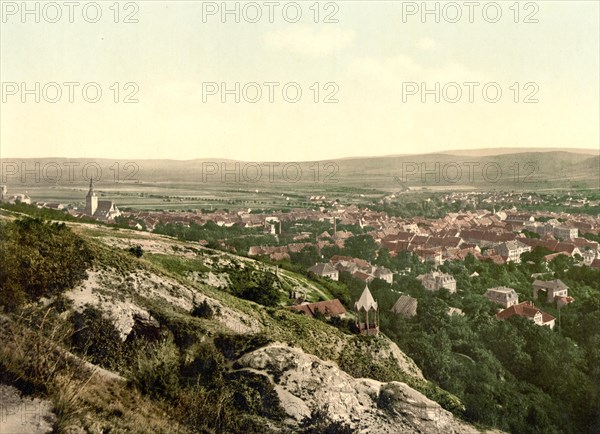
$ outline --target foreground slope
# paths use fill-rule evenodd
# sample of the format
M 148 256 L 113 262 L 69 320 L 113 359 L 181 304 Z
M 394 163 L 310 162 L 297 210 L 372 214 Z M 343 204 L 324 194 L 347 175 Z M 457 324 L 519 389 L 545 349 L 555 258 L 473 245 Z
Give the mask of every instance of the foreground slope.
M 147 233 L 74 223 L 71 229 L 89 245 L 95 259 L 84 280 L 63 294 L 43 299 L 27 308 L 31 317 L 4 315 L 3 337 L 10 343 L 0 353 L 0 363 L 7 374 L 2 377 L 53 401 L 57 418 L 55 425 L 65 432 L 94 432 L 100 430 L 136 432 L 326 432 L 446 432 L 478 432 L 447 410 L 460 414 L 462 406 L 458 399 L 425 380 L 416 365 L 387 337 L 365 338 L 352 334 L 342 325 L 335 326 L 294 313 L 279 305 L 267 307 L 232 295 L 231 283 L 242 270 L 273 275 L 274 270 L 252 260 Z M 322 295 L 325 290 L 290 272 L 277 273 L 281 292 L 293 289 Z M 43 360 L 58 360 L 51 376 L 44 377 L 48 365 L 39 366 L 26 355 L 35 349 L 23 350 L 37 341 L 46 350 Z M 78 339 L 59 339 L 61 323 L 68 322 L 83 326 L 67 334 Z M 140 246 L 144 253 L 139 259 L 127 251 L 134 246 Z M 41 375 L 32 378 L 28 363 Z

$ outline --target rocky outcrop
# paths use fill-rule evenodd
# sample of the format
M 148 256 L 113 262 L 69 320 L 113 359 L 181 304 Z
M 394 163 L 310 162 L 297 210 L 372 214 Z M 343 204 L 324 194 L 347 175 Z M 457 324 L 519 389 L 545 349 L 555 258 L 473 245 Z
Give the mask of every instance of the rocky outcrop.
M 382 383 L 373 379 L 355 378 L 340 369 L 334 362 L 324 361 L 297 348 L 279 343 L 275 343 L 242 356 L 235 365 L 241 369 L 266 375 L 274 385 L 286 413 L 297 423 L 317 409 L 327 412 L 331 420 L 345 422 L 361 433 L 478 433 L 479 431 L 456 418 L 438 404 L 402 382 Z
M 139 305 L 136 296 L 141 296 L 150 300 L 163 300 L 171 305 L 190 312 L 196 303 L 207 302 L 214 310 L 219 312 L 215 320 L 236 333 L 255 333 L 261 330 L 261 324 L 250 316 L 229 307 L 221 302 L 184 285 L 172 278 L 148 272 L 142 271 L 131 273 L 125 278 L 119 276 L 115 273 L 109 270 L 88 271 L 88 278 L 75 288 L 66 292 L 65 296 L 73 301 L 73 307 L 80 312 L 89 304 L 109 313 L 120 333 L 121 339 L 125 340 L 130 334 L 136 324 L 136 318 L 150 318 L 148 311 Z

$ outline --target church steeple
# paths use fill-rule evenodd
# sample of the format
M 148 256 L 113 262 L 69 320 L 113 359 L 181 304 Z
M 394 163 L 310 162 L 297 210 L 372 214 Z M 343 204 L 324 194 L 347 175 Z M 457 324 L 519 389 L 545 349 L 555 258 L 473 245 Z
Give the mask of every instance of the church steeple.
M 89 196 L 87 197 L 95 196 L 95 193 L 93 189 L 93 178 L 90 178 L 89 189 L 87 196 Z
M 90 216 L 94 215 L 98 207 L 98 198 L 95 193 L 93 187 L 93 180 L 94 179 L 90 178 L 89 190 L 87 194 L 86 199 L 85 213 Z

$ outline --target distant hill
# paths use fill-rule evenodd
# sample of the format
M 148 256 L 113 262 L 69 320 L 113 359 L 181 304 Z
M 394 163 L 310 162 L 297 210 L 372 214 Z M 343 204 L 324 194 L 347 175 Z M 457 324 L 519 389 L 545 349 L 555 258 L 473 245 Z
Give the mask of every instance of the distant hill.
M 393 189 L 400 180 L 409 187 L 434 187 L 471 186 L 475 188 L 514 189 L 545 188 L 591 188 L 600 186 L 600 157 L 591 150 L 576 149 L 567 151 L 555 150 L 519 149 L 491 149 L 452 151 L 439 153 L 339 159 L 324 161 L 284 162 L 247 162 L 222 159 L 160 160 L 72 159 L 62 158 L 20 159 L 1 159 L 2 178 L 8 185 L 15 184 L 31 185 L 36 183 L 33 174 L 26 174 L 24 183 L 20 176 L 22 167 L 39 173 L 37 184 L 51 183 L 59 167 L 62 173 L 57 185 L 65 185 L 70 181 L 68 167 L 75 167 L 74 182 L 83 185 L 89 176 L 95 174 L 97 168 L 101 168 L 101 180 L 104 184 L 118 181 L 126 183 L 151 184 L 185 184 L 191 188 L 199 184 L 215 187 L 220 185 L 237 183 L 248 186 L 280 185 L 295 186 L 317 184 L 327 184 L 341 186 L 359 186 L 364 188 Z M 88 167 L 88 175 L 81 174 L 84 167 Z

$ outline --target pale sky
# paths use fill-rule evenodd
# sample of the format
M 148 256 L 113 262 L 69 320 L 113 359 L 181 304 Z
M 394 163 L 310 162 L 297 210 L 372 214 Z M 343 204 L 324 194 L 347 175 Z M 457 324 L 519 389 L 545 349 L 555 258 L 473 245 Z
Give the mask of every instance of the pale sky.
M 240 7 L 239 24 L 233 15 L 208 15 L 212 7 L 222 9 L 222 2 L 155 1 L 120 3 L 118 24 L 110 2 L 99 2 L 102 15 L 96 24 L 85 21 L 82 11 L 85 1 L 75 8 L 70 24 L 68 7 L 57 1 L 58 9 L 40 7 L 39 24 L 34 13 L 23 16 L 20 2 L 2 2 L 0 27 L 2 99 L 0 122 L 0 157 L 165 158 L 173 159 L 228 158 L 250 161 L 296 161 L 441 151 L 454 149 L 514 147 L 597 148 L 599 144 L 599 2 L 563 1 L 520 2 L 518 18 L 512 1 L 498 3 L 503 14 L 495 24 L 496 9 L 476 7 L 470 24 L 468 5 L 457 1 L 462 16 L 456 23 L 457 9 L 444 3 L 428 2 L 428 8 L 440 7 L 439 24 L 434 13 L 421 17 L 422 2 L 320 2 L 317 24 L 313 2 L 297 2 L 303 16 L 294 24 L 295 6 L 282 0 L 276 7 L 270 24 L 268 2 L 243 3 L 227 2 L 228 8 Z M 92 82 L 102 90 L 102 98 L 94 104 L 83 100 L 82 85 Z M 257 82 L 263 97 L 256 103 L 245 101 L 242 87 Z M 294 99 L 297 86 L 303 91 L 299 103 L 286 102 L 281 89 L 289 83 L 287 96 Z M 135 86 L 123 88 L 128 81 L 137 84 L 136 103 L 122 103 Z M 232 90 L 240 82 L 239 104 L 233 95 L 222 94 L 223 85 Z M 482 89 L 488 82 L 486 97 L 492 101 L 498 88 L 503 92 L 497 103 L 485 101 Z M 246 86 L 246 99 L 256 98 L 256 85 Z M 73 102 L 69 102 L 69 82 L 76 82 Z M 115 103 L 114 83 L 120 83 L 119 102 Z M 337 103 L 322 102 L 334 90 Z M 84 17 L 93 21 L 96 12 L 91 6 Z M 35 103 L 35 83 L 39 82 L 40 103 Z M 259 6 L 262 16 L 258 23 L 251 23 Z M 138 23 L 122 23 L 130 12 Z M 58 10 L 63 14 L 57 23 L 51 23 Z M 452 104 L 457 88 L 463 96 Z M 269 88 L 274 89 L 274 101 L 269 103 Z M 337 22 L 323 23 L 329 13 Z M 57 87 L 63 95 L 53 104 Z M 438 82 L 440 103 L 434 101 Z M 423 84 L 434 93 L 422 93 Z M 203 95 L 203 91 L 215 90 L 215 95 Z M 539 102 L 523 103 L 528 97 Z M 96 96 L 92 86 L 87 96 Z M 413 6 L 420 9 L 408 16 Z M 474 102 L 468 102 L 471 88 Z

